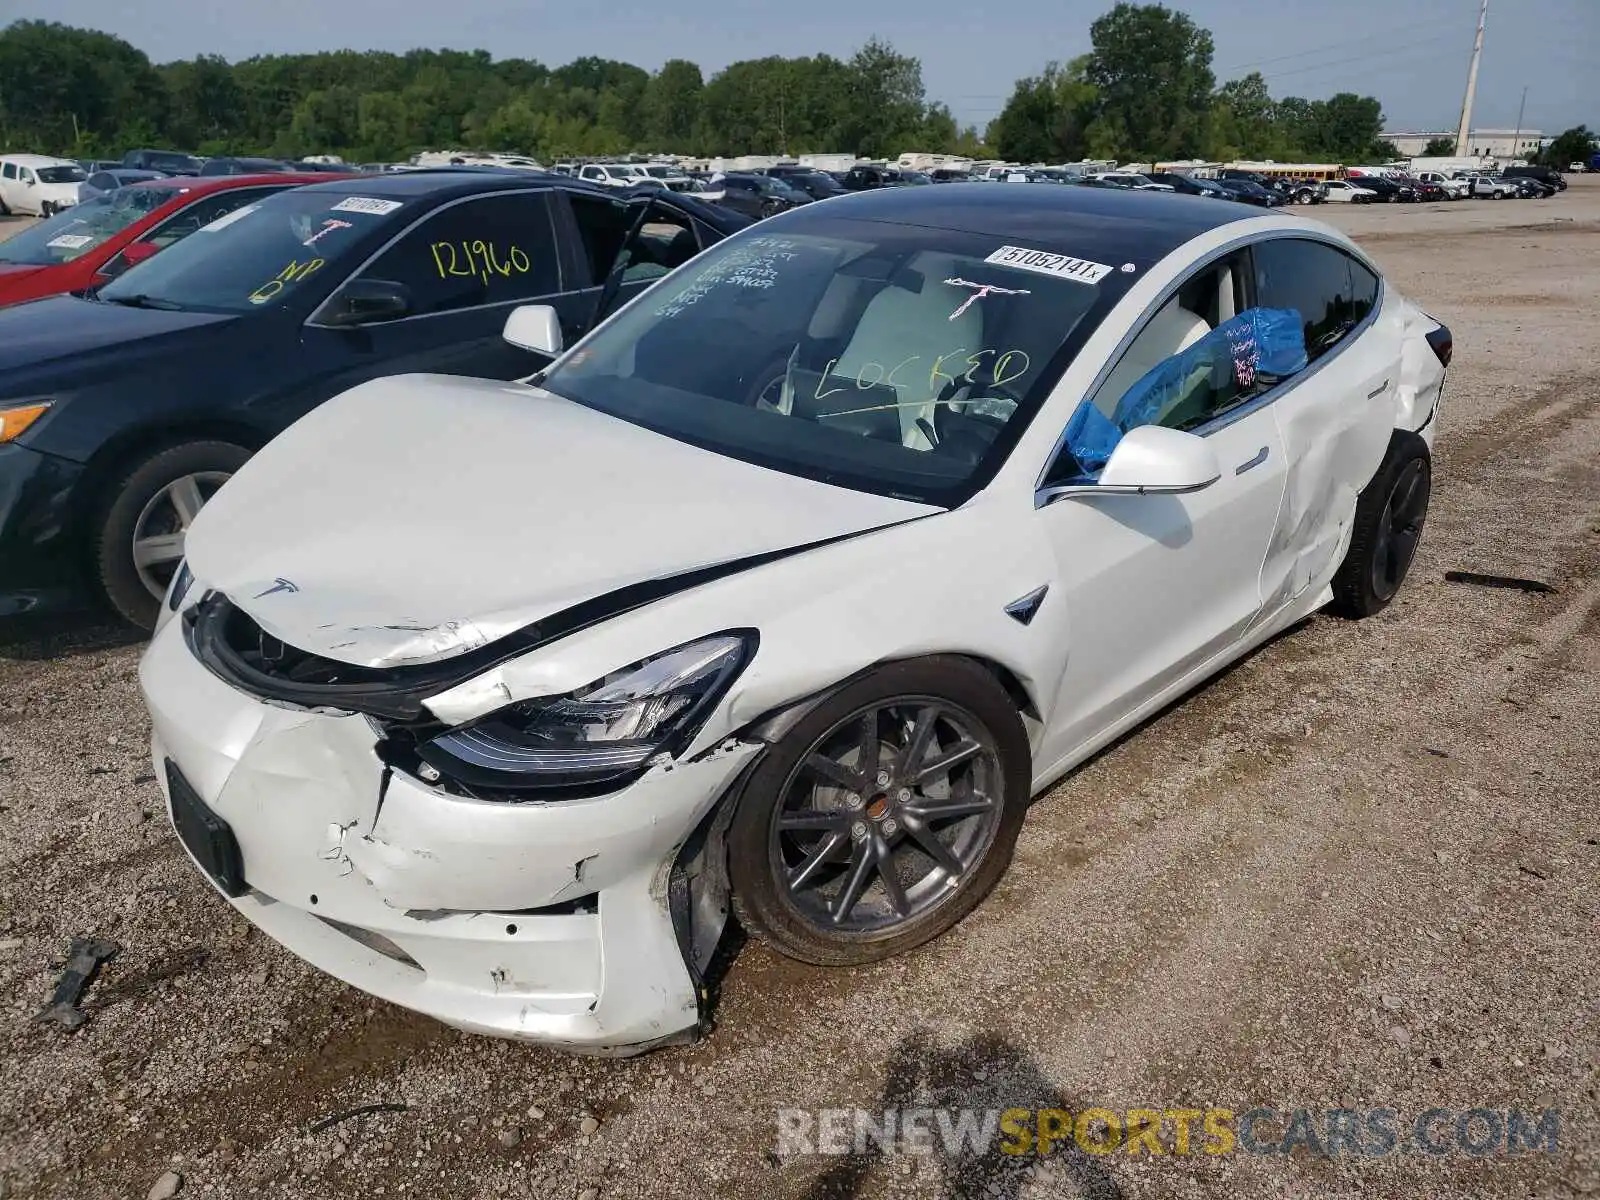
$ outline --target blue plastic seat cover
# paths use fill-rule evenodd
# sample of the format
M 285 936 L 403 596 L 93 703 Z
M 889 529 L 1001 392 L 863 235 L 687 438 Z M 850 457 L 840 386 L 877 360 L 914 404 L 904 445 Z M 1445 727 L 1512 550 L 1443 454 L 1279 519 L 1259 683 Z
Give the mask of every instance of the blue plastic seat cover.
M 1275 382 L 1303 370 L 1308 362 L 1301 316 L 1296 310 L 1256 307 L 1229 319 L 1187 348 L 1159 363 L 1128 389 L 1109 418 L 1087 397 L 1068 422 L 1065 443 L 1084 473 L 1093 475 L 1103 468 L 1123 435 L 1130 429 L 1157 421 L 1162 415 L 1175 409 L 1192 391 L 1197 373 L 1218 379 L 1223 369 L 1242 391 L 1252 390 L 1258 382 Z

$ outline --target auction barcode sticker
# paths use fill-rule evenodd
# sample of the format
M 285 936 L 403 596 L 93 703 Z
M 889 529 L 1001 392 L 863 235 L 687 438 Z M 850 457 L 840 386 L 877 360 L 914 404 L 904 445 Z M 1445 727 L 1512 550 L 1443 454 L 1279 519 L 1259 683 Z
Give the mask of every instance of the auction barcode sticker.
M 95 240 L 92 235 L 72 234 L 62 234 L 45 243 L 48 248 L 78 249 L 90 244 Z
M 385 216 L 404 206 L 403 202 L 355 196 L 344 199 L 332 206 L 331 211 L 360 213 L 370 215 Z
M 1114 270 L 1111 266 L 1052 252 L 1007 245 L 998 249 L 985 259 L 987 263 L 1001 265 L 1095 285 Z

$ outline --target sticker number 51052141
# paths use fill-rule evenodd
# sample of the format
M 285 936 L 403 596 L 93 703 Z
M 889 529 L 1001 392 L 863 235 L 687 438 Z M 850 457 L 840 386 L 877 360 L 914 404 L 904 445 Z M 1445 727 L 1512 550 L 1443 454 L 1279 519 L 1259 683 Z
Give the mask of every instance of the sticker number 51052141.
M 1052 252 L 1008 245 L 1000 248 L 984 259 L 988 263 L 1071 280 L 1087 284 L 1096 284 L 1114 271 L 1111 266 Z

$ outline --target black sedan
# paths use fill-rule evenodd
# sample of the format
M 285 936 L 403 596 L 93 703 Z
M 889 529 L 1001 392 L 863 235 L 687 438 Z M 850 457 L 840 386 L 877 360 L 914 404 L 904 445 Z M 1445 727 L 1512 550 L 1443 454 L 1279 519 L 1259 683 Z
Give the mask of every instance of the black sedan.
M 764 174 L 736 172 L 726 174 L 709 185 L 711 190 L 701 195 L 702 199 L 710 200 L 723 207 L 753 219 L 761 219 L 811 202 L 811 196 L 781 179 Z
M 707 246 L 750 222 L 737 214 L 665 190 L 630 199 L 550 174 L 450 170 L 411 172 L 311 185 L 239 208 L 89 294 L 54 297 L 0 310 L 0 615 L 56 607 L 97 596 L 136 625 L 151 626 L 182 555 L 185 530 L 201 505 L 256 449 L 323 400 L 373 377 L 412 372 L 451 373 L 509 380 L 530 375 L 547 362 L 501 337 L 509 313 L 524 302 L 553 305 L 568 343 L 604 314 Z M 425 428 L 416 432 L 418 487 L 430 486 Z
M 817 169 L 791 169 L 780 171 L 773 169 L 767 172 L 769 176 L 779 179 L 788 186 L 804 193 L 814 200 L 819 200 L 847 194 L 848 190 L 831 175 Z
M 1281 206 L 1286 202 L 1280 193 L 1247 180 L 1235 179 L 1221 179 L 1216 182 L 1234 200 L 1268 208 Z
M 1218 181 L 1177 173 L 1157 173 L 1150 176 L 1153 181 L 1169 185 L 1179 193 L 1227 200 L 1236 197 Z
M 1377 193 L 1375 199 L 1380 202 L 1405 203 L 1414 202 L 1419 199 L 1416 189 L 1407 183 L 1379 175 L 1363 175 L 1356 182 L 1361 186 Z

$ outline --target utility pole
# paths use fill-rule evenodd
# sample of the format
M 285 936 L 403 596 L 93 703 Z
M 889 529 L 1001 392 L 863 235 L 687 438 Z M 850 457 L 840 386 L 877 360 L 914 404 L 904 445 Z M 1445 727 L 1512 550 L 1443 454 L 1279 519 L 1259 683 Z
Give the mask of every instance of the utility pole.
M 1514 159 L 1519 157 L 1520 141 L 1520 135 L 1525 109 L 1525 104 L 1528 89 L 1526 85 L 1523 89 L 1511 151 L 1510 158 Z
M 1456 139 L 1455 156 L 1467 155 L 1469 135 L 1483 41 L 1488 1 L 1483 0 L 1475 40 L 1469 71 L 1466 90 Z

